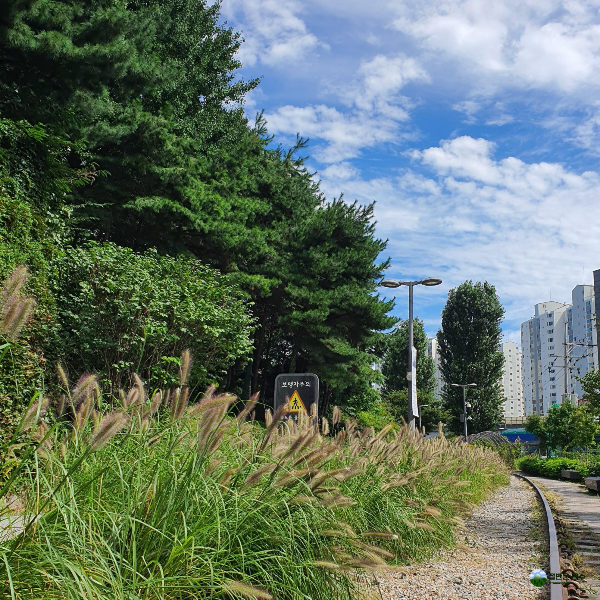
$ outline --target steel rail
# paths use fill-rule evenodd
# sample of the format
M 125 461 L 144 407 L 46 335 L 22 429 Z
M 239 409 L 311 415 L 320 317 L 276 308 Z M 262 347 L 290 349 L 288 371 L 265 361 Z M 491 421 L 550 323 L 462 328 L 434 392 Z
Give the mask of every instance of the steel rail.
M 548 528 L 549 540 L 550 574 L 560 574 L 561 573 L 559 548 L 553 516 L 548 502 L 540 488 L 529 478 L 519 473 L 512 474 L 521 478 L 529 483 L 533 487 L 543 504 L 546 515 Z M 563 590 L 562 579 L 559 578 L 558 582 L 549 579 L 550 587 L 550 600 L 563 600 Z

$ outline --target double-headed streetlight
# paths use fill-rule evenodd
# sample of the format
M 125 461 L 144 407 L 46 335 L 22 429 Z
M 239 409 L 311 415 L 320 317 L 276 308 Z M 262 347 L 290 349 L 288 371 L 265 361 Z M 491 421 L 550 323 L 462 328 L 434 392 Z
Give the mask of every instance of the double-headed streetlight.
M 400 281 L 392 279 L 387 279 L 381 282 L 381 286 L 389 288 L 397 288 L 401 286 L 407 286 L 409 289 L 409 334 L 408 371 L 407 375 L 408 385 L 408 424 L 414 430 L 415 409 L 419 413 L 416 400 L 416 380 L 413 381 L 413 364 L 416 364 L 416 355 L 413 357 L 413 287 L 417 285 L 423 285 L 429 287 L 440 285 L 443 281 L 439 278 L 429 277 L 425 279 L 417 281 Z
M 463 391 L 463 408 L 464 430 L 464 434 L 465 442 L 467 442 L 468 435 L 467 430 L 467 421 L 468 419 L 466 409 L 467 409 L 466 396 L 466 388 L 470 388 L 477 387 L 477 383 L 464 384 L 460 384 L 452 383 L 451 386 L 456 387 L 461 387 Z

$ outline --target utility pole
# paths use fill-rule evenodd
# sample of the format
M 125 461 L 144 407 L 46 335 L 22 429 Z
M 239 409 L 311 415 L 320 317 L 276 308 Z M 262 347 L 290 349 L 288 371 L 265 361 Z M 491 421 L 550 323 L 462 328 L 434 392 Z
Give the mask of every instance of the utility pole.
M 461 387 L 463 391 L 463 415 L 462 413 L 464 427 L 463 425 L 465 442 L 467 442 L 468 436 L 468 431 L 467 422 L 468 418 L 466 410 L 467 410 L 466 395 L 466 388 L 477 387 L 477 384 L 473 383 L 467 384 L 461 384 L 451 383 L 451 386 L 456 387 Z

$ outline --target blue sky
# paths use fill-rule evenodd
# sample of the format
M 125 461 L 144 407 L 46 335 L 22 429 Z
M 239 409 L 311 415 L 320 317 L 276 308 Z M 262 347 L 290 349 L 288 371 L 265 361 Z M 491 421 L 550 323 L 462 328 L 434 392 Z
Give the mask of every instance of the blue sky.
M 318 172 L 323 191 L 331 198 L 343 192 L 347 200 L 376 201 L 377 234 L 388 241 L 387 253 L 393 261 L 387 276 L 401 278 L 442 277 L 441 287 L 415 290 L 415 314 L 424 321 L 429 336 L 436 333 L 448 290 L 468 279 L 493 283 L 506 309 L 505 339 L 519 342 L 519 324 L 533 314 L 533 304 L 550 299 L 569 302 L 573 286 L 592 282 L 592 270 L 600 267 L 600 1 L 503 0 L 224 0 L 221 13 L 231 26 L 242 31 L 245 41 L 240 52 L 244 78 L 262 77 L 261 85 L 249 96 L 246 108 L 250 116 L 264 108 L 270 132 L 284 145 L 292 144 L 297 132 L 311 140 L 309 167 Z M 396 315 L 407 318 L 407 290 L 401 287 L 397 294 Z

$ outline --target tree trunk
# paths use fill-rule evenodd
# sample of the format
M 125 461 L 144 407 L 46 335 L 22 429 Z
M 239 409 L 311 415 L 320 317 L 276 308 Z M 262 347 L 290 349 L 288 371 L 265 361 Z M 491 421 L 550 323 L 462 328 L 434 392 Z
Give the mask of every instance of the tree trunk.
M 290 362 L 289 373 L 295 373 L 296 366 L 296 362 L 298 351 L 298 347 L 294 344 L 292 352 L 292 354 Z
M 325 384 L 324 387 L 323 397 L 321 409 L 319 412 L 322 414 L 320 415 L 326 418 L 329 405 L 331 393 L 329 385 Z
M 258 384 L 259 374 L 265 335 L 265 327 L 261 324 L 257 332 L 255 340 L 255 350 L 253 356 L 252 373 L 251 394 L 254 394 L 259 388 Z

